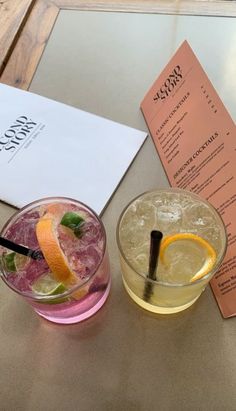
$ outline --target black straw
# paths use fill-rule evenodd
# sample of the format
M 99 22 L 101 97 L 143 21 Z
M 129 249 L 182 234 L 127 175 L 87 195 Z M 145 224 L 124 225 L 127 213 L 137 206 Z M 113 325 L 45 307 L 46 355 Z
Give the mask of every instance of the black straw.
M 19 254 L 21 254 L 31 258 L 35 260 L 40 260 L 44 258 L 44 257 L 41 251 L 39 250 L 33 250 L 24 246 L 17 244 L 5 238 L 1 237 L 0 238 L 0 245 L 13 251 Z
M 150 238 L 150 245 L 149 264 L 149 268 L 147 278 L 148 278 L 155 281 L 156 279 L 156 271 L 158 263 L 158 259 L 159 255 L 161 241 L 163 236 L 162 232 L 161 232 L 157 230 L 153 230 L 151 233 Z M 150 281 L 146 281 L 145 283 L 145 287 L 143 296 L 144 300 L 148 302 L 152 294 L 153 289 L 153 285 Z

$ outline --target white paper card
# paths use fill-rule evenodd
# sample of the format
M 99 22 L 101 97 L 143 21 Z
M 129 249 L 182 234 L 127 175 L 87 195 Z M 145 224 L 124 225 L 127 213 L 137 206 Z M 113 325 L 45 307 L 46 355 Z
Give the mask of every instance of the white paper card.
M 77 199 L 87 204 L 99 214 L 103 209 L 146 138 L 146 133 L 92 114 L 29 92 L 17 89 L 0 83 L 0 158 L 1 176 L 0 199 L 17 207 L 21 207 L 29 202 L 43 197 L 54 196 L 63 196 Z

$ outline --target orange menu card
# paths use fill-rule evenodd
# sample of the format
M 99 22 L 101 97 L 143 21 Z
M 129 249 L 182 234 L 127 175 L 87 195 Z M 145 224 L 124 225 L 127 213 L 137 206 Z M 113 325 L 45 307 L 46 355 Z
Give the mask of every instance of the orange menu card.
M 211 281 L 211 286 L 221 311 L 224 318 L 236 316 L 236 126 L 216 92 L 188 43 L 185 41 L 179 48 L 146 95 L 141 104 L 142 111 L 168 178 L 171 185 L 194 192 L 206 199 L 220 212 L 226 226 L 228 237 L 228 246 L 226 255 L 220 270 Z

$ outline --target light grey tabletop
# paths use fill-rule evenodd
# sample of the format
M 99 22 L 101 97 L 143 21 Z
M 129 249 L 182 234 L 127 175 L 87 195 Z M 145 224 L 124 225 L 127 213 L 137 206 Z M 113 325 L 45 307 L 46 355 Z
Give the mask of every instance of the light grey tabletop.
M 1 409 L 5 411 L 58 410 L 100 411 L 203 410 L 236 410 L 236 342 L 235 319 L 223 320 L 210 288 L 205 291 L 195 305 L 184 312 L 168 316 L 153 315 L 139 308 L 127 295 L 122 284 L 115 234 L 117 220 L 123 207 L 136 195 L 146 190 L 166 186 L 168 183 L 151 139 L 149 136 L 112 198 L 102 217 L 107 231 L 112 277 L 112 289 L 106 304 L 95 316 L 79 324 L 68 326 L 60 326 L 40 319 L 23 300 L 0 283 L 1 300 L 0 311 L 0 360 L 1 364 L 0 383 Z M 61 11 L 29 91 L 37 93 L 143 130 L 147 130 L 139 108 L 142 98 L 171 56 L 184 39 L 188 40 L 195 51 L 232 116 L 236 120 L 236 25 L 234 19 L 113 13 Z M 10 207 L 1 203 L 0 226 L 14 210 Z

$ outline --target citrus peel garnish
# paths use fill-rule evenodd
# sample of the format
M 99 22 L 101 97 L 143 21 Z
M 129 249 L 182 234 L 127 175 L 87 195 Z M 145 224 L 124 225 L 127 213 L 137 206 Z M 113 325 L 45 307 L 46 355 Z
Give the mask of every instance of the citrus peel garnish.
M 89 287 L 90 286 L 86 285 L 85 286 L 73 292 L 72 296 L 74 299 L 79 300 L 83 298 L 83 297 L 89 293 Z
M 52 215 L 53 214 L 48 213 L 39 220 L 36 226 L 36 233 L 40 248 L 49 267 L 53 275 L 57 281 L 66 284 L 73 285 L 78 283 L 78 278 L 70 267 L 67 259 L 61 248 L 57 237 L 56 228 L 56 224 Z
M 216 259 L 216 253 L 213 247 L 206 240 L 199 236 L 192 233 L 176 233 L 178 234 L 169 235 L 163 238 L 160 248 L 160 258 L 163 264 L 166 264 L 165 252 L 169 245 L 177 241 L 181 241 L 186 240 L 197 242 L 206 252 L 207 256 L 205 261 L 203 265 L 197 272 L 190 280 L 191 283 L 202 278 L 210 272 L 214 266 Z

